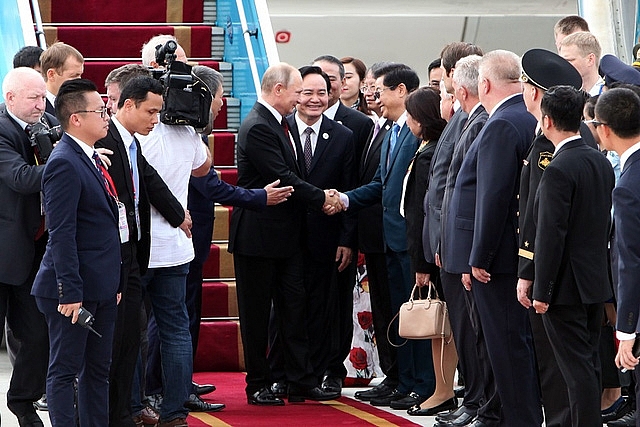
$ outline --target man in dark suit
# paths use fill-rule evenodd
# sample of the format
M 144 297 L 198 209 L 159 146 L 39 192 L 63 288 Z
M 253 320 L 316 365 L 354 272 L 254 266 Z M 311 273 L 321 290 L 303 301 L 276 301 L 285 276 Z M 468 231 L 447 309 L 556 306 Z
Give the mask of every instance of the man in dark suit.
M 455 411 L 439 418 L 441 425 L 461 426 L 470 423 L 477 414 L 481 414 L 491 407 L 497 393 L 491 371 L 486 346 L 480 327 L 476 305 L 470 292 L 466 292 L 461 285 L 461 273 L 451 273 L 449 257 L 442 255 L 447 252 L 447 247 L 450 243 L 450 236 L 441 230 L 439 246 L 437 250 L 441 264 L 440 277 L 446 299 L 459 361 L 459 366 L 465 382 L 465 390 L 463 404 Z M 442 228 L 447 221 L 450 201 L 460 167 L 469 148 L 488 119 L 488 114 L 479 101 L 478 88 L 478 74 L 481 57 L 477 55 L 469 55 L 457 61 L 452 77 L 452 88 L 461 108 L 468 116 L 462 129 L 459 140 L 455 142 L 453 153 L 447 174 L 442 201 L 440 223 Z M 423 239 L 427 240 L 430 236 L 423 232 Z
M 612 250 L 616 252 L 617 264 L 611 267 L 617 269 L 618 277 L 617 295 L 618 299 L 616 330 L 616 337 L 620 342 L 615 360 L 618 367 L 634 370 L 636 382 L 640 382 L 640 370 L 637 357 L 632 351 L 638 330 L 638 308 L 640 304 L 640 290 L 637 284 L 640 249 L 637 234 L 640 229 L 639 201 L 640 197 L 640 99 L 631 89 L 617 88 L 605 92 L 600 96 L 596 105 L 595 116 L 598 134 L 603 148 L 619 153 L 621 162 L 621 175 L 613 191 L 614 228 L 615 236 Z M 636 402 L 640 394 L 640 390 L 636 390 Z
M 545 410 L 545 422 L 547 426 L 564 426 L 570 424 L 571 416 L 566 384 L 556 360 L 543 325 L 542 319 L 531 307 L 530 295 L 534 277 L 534 250 L 536 231 L 534 216 L 535 195 L 543 172 L 550 162 L 554 151 L 554 146 L 540 130 L 532 142 L 521 172 L 519 200 L 519 236 L 518 299 L 523 306 L 528 309 L 535 349 L 542 397 Z M 540 103 L 544 94 L 549 87 L 561 84 L 571 85 L 579 90 L 582 85 L 582 79 L 576 69 L 571 64 L 555 53 L 541 49 L 531 49 L 523 54 L 522 61 L 523 98 L 528 111 L 541 122 L 542 118 Z
M 299 303 L 305 296 L 303 281 L 302 236 L 304 213 L 309 206 L 320 211 L 326 203 L 342 208 L 338 196 L 310 185 L 302 179 L 297 156 L 303 156 L 294 147 L 284 116 L 291 113 L 298 101 L 302 88 L 302 79 L 298 70 L 287 64 L 282 63 L 268 68 L 263 77 L 260 98 L 242 124 L 238 136 L 238 185 L 250 188 L 261 187 L 277 179 L 285 186 L 293 185 L 294 193 L 288 202 L 257 212 L 241 208 L 234 209 L 231 221 L 229 250 L 233 253 L 237 287 L 241 330 L 247 374 L 246 389 L 248 403 L 259 405 L 283 405 L 284 401 L 274 396 L 270 389 L 273 380 L 266 357 L 270 308 L 273 300 L 279 332 L 282 336 L 285 358 L 285 372 L 290 385 L 289 401 L 334 399 L 340 394 L 324 392 L 317 386 L 309 359 L 308 340 L 305 328 L 305 309 Z
M 304 269 L 304 282 L 307 295 L 306 304 L 308 337 L 313 337 L 309 344 L 310 358 L 314 373 L 320 384 L 332 358 L 337 350 L 331 347 L 331 331 L 337 328 L 335 310 L 340 306 L 337 273 L 344 270 L 353 258 L 351 246 L 355 240 L 356 218 L 345 214 L 330 216 L 307 207 L 303 237 Z M 354 145 L 352 131 L 323 115 L 327 105 L 330 86 L 330 79 L 318 66 L 305 66 L 300 69 L 303 80 L 302 91 L 296 113 L 287 117 L 296 148 L 301 171 L 305 181 L 319 188 L 329 188 L 346 191 L 355 187 Z
M 60 88 L 56 102 L 56 114 L 66 132 L 47 162 L 43 176 L 44 202 L 50 236 L 45 254 L 32 289 L 39 309 L 45 316 L 49 331 L 50 357 L 47 379 L 47 394 L 49 414 L 53 426 L 74 426 L 76 409 L 81 425 L 108 425 L 109 368 L 116 315 L 116 295 L 120 278 L 120 243 L 118 233 L 118 222 L 127 220 L 125 210 L 118 198 L 113 182 L 93 148 L 96 141 L 106 135 L 108 127 L 106 108 L 94 84 L 87 80 L 79 79 L 64 83 Z M 77 324 L 81 309 L 94 314 L 93 333 Z M 77 409 L 74 404 L 75 396 L 74 381 L 78 377 Z
M 110 425 L 115 426 L 123 425 L 127 426 L 133 423 L 130 405 L 132 381 L 140 344 L 140 334 L 138 329 L 131 326 L 140 324 L 140 309 L 142 302 L 141 276 L 147 271 L 150 248 L 150 210 L 152 204 L 173 227 L 180 227 L 189 232 L 190 218 L 153 167 L 149 165 L 142 153 L 134 132 L 146 136 L 158 121 L 158 113 L 162 107 L 162 84 L 148 76 L 120 80 L 123 95 L 119 97 L 117 112 L 111 119 L 107 136 L 96 142 L 96 147 L 103 147 L 112 151 L 110 173 L 118 193 L 119 199 L 124 205 L 127 213 L 127 232 L 125 238 L 121 239 L 122 271 L 119 289 L 121 294 L 114 337 L 113 353 L 110 374 Z
M 71 46 L 62 42 L 56 42 L 47 48 L 40 57 L 40 61 L 41 73 L 45 80 L 47 88 L 47 99 L 46 112 L 55 116 L 54 103 L 61 84 L 68 80 L 80 78 L 84 70 L 84 59 L 82 55 L 78 50 Z
M 3 95 L 6 103 L 0 114 L 0 199 L 0 225 L 0 239 L 3 255 L 0 259 L 0 335 L 4 329 L 5 318 L 19 344 L 7 396 L 7 406 L 16 415 L 21 426 L 42 426 L 42 422 L 35 412 L 33 405 L 44 393 L 48 357 L 47 332 L 44 318 L 37 308 L 34 299 L 30 294 L 33 281 L 42 257 L 48 236 L 44 229 L 40 198 L 41 180 L 45 165 L 39 164 L 29 140 L 28 131 L 44 116 L 46 87 L 40 75 L 33 69 L 22 67 L 8 72 L 3 83 Z M 54 120 L 52 116 L 46 115 L 48 120 Z
M 614 175 L 611 165 L 601 153 L 587 146 L 578 135 L 584 104 L 584 94 L 571 86 L 556 86 L 547 91 L 541 101 L 542 131 L 555 147 L 552 160 L 543 173 L 536 195 L 535 211 L 536 233 L 535 279 L 532 291 L 533 307 L 538 314 L 542 314 L 543 324 L 557 362 L 567 385 L 572 426 L 601 426 L 599 407 L 601 386 L 598 346 L 604 311 L 604 302 L 612 296 L 608 275 L 607 253 L 610 228 L 611 192 L 614 186 Z
M 450 235 L 450 242 L 441 256 L 450 258 L 452 273 L 462 274 L 465 287 L 473 292 L 487 349 L 499 396 L 499 402 L 469 425 L 477 427 L 502 423 L 511 427 L 541 425 L 542 418 L 530 329 L 526 310 L 518 304 L 515 290 L 517 279 L 517 192 L 521 165 L 536 125 L 536 119 L 527 112 L 522 99 L 520 77 L 520 59 L 509 51 L 493 51 L 482 58 L 479 70 L 479 99 L 489 114 L 489 119 L 470 147 L 460 168 L 451 198 L 445 231 Z
M 364 254 L 368 281 L 374 329 L 376 333 L 376 348 L 378 353 L 381 369 L 385 376 L 384 380 L 372 389 L 355 392 L 355 398 L 362 400 L 384 397 L 392 393 L 398 383 L 398 376 L 395 347 L 391 345 L 386 337 L 386 330 L 393 317 L 391 306 L 383 233 L 383 211 L 382 206 L 379 202 L 371 206 L 361 209 L 357 214 L 358 218 L 358 239 L 360 252 Z M 380 163 L 380 152 L 384 138 L 393 125 L 393 121 L 382 116 L 379 100 L 375 98 L 375 71 L 382 67 L 385 63 L 375 63 L 367 72 L 362 87 L 368 107 L 378 116 L 370 138 L 360 158 L 359 178 L 358 182 L 359 186 L 367 184 L 373 179 Z
M 356 211 L 381 201 L 383 208 L 383 226 L 392 312 L 397 312 L 401 304 L 407 300 L 415 281 L 415 276 L 411 270 L 406 233 L 406 222 L 399 211 L 403 182 L 408 167 L 418 147 L 418 141 L 406 124 L 406 112 L 404 101 L 408 94 L 419 86 L 419 80 L 415 71 L 403 64 L 391 64 L 379 70 L 376 74 L 376 95 L 379 99 L 384 116 L 395 122 L 382 144 L 380 164 L 371 182 L 341 195 L 347 207 Z M 431 353 L 430 342 L 422 340 L 410 341 L 398 349 L 397 356 L 399 383 L 395 391 L 379 398 L 370 399 L 373 405 L 387 406 L 393 404 L 406 409 L 427 399 L 432 393 L 435 387 L 432 366 L 423 362 Z
M 334 351 L 324 376 L 322 387 L 326 390 L 333 391 L 340 391 L 347 372 L 343 362 L 350 352 L 353 335 L 353 291 L 356 281 L 356 261 L 350 263 L 338 272 L 338 291 L 335 327 L 331 328 Z M 313 65 L 318 66 L 328 75 L 331 83 L 328 106 L 324 113 L 327 118 L 334 120 L 350 129 L 353 133 L 353 139 L 355 146 L 355 158 L 360 159 L 374 124 L 372 120 L 358 110 L 345 106 L 340 99 L 345 78 L 344 64 L 336 57 L 331 55 L 323 55 L 313 60 Z M 347 245 L 351 251 L 355 251 L 357 244 L 355 239 Z M 353 163 L 354 173 L 358 173 L 359 163 Z

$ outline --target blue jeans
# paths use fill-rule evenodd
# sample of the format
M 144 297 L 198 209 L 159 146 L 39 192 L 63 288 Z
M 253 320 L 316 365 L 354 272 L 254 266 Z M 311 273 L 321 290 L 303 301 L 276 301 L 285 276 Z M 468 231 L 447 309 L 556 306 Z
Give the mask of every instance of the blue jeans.
M 183 405 L 188 399 L 191 388 L 193 358 L 189 328 L 189 321 L 185 303 L 186 279 L 190 264 L 186 263 L 179 266 L 149 269 L 142 280 L 150 299 L 154 316 L 157 323 L 160 342 L 163 377 L 163 401 L 161 407 L 160 416 L 163 421 L 169 421 L 176 418 L 186 418 L 189 412 Z

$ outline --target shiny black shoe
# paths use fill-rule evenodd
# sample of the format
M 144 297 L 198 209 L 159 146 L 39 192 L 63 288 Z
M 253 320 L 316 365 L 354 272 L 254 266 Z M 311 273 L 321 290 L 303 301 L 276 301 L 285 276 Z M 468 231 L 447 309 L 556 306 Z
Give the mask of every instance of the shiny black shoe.
M 284 406 L 285 402 L 281 399 L 274 396 L 270 389 L 266 387 L 264 387 L 251 395 L 247 395 L 247 400 L 248 404 L 262 406 Z
M 427 400 L 427 397 L 419 395 L 418 393 L 412 392 L 408 394 L 408 395 L 401 399 L 395 400 L 390 402 L 391 409 L 402 410 L 407 410 L 412 407 L 421 405 L 425 401 Z
M 298 403 L 306 401 L 304 400 L 323 401 L 332 400 L 336 399 L 340 397 L 340 393 L 323 391 L 320 387 L 317 386 L 312 388 L 304 390 L 300 390 L 293 388 L 289 387 L 288 400 L 291 403 Z
M 372 399 L 384 398 L 390 395 L 394 392 L 395 388 L 387 385 L 384 382 L 368 390 L 360 391 L 355 393 L 354 397 L 359 400 L 368 401 Z
M 272 393 L 275 397 L 282 398 L 283 398 L 287 396 L 288 388 L 287 383 L 283 381 L 278 381 L 280 382 L 275 382 L 271 385 L 270 389 Z
M 340 378 L 331 376 L 325 376 L 323 380 L 321 385 L 321 389 L 326 392 L 341 393 L 342 389 L 342 381 Z
M 43 394 L 41 398 L 37 401 L 33 403 L 34 408 L 37 410 L 44 411 L 48 411 L 48 406 L 47 401 L 46 394 Z
M 446 421 L 438 421 L 437 427 L 461 427 L 470 425 L 474 420 L 476 416 L 476 411 L 470 411 L 468 412 L 464 412 L 456 418 Z
M 422 408 L 418 405 L 413 406 L 407 410 L 407 414 L 414 416 L 432 416 L 438 413 L 449 410 L 453 410 L 457 408 L 457 398 L 453 397 L 448 399 L 440 404 L 433 407 L 426 408 Z
M 212 392 L 216 390 L 216 389 L 215 385 L 211 384 L 198 384 L 194 382 L 192 382 L 192 390 L 196 395 L 200 396 L 211 393 Z
M 194 393 L 191 393 L 188 401 L 184 403 L 184 407 L 188 409 L 193 412 L 216 412 L 221 410 L 225 408 L 225 404 L 219 404 L 209 403 L 202 400 L 199 396 Z
M 621 418 L 607 423 L 607 427 L 634 427 L 636 422 L 636 410 L 632 410 Z
M 621 418 L 625 415 L 632 410 L 628 400 L 621 396 L 612 406 L 602 411 L 602 422 L 607 423 Z
M 462 405 L 456 409 L 452 411 L 444 412 L 437 414 L 435 418 L 436 421 L 448 421 L 457 418 L 464 413 L 471 413 L 476 414 L 476 411 L 469 409 Z
M 397 389 L 394 389 L 391 394 L 384 397 L 372 399 L 370 401 L 371 406 L 390 406 L 391 402 L 402 399 L 408 395 L 399 392 Z

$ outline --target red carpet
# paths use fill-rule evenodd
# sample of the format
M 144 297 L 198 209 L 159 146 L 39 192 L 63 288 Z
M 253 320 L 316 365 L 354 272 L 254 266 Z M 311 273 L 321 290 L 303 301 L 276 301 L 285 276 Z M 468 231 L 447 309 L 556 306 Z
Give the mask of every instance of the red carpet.
M 283 407 L 260 407 L 246 404 L 244 373 L 195 373 L 194 378 L 197 383 L 214 383 L 218 389 L 213 393 L 205 396 L 205 400 L 224 403 L 226 407 L 223 411 L 215 413 L 195 413 L 189 416 L 188 420 L 189 426 L 199 427 L 210 426 L 324 426 L 416 426 L 410 421 L 346 397 L 324 403 L 316 402 L 308 402 L 297 404 L 287 404 Z

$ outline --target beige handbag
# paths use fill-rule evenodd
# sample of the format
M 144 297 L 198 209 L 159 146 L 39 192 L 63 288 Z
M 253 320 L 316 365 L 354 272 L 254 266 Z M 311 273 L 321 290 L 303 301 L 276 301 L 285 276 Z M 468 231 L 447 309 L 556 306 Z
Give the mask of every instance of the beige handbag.
M 437 292 L 433 283 L 429 281 L 427 298 L 414 300 L 413 297 L 417 287 L 419 296 L 421 298 L 421 288 L 414 286 L 408 301 L 402 304 L 399 311 L 390 323 L 387 332 L 387 336 L 391 344 L 397 347 L 405 344 L 397 345 L 391 342 L 389 335 L 389 329 L 396 317 L 399 317 L 399 323 L 398 336 L 408 339 L 428 339 L 449 338 L 451 334 L 451 330 L 446 303 L 438 298 Z

